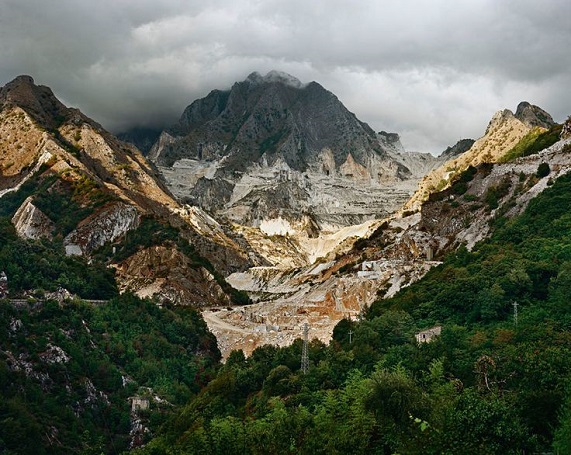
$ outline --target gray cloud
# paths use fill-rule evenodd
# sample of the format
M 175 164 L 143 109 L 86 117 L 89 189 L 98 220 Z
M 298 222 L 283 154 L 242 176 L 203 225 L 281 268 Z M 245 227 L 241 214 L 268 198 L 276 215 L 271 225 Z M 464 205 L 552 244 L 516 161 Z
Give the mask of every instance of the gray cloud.
M 94 2 L 79 0 L 38 1 L 4 0 L 0 20 L 0 85 L 20 74 L 31 74 L 39 84 L 49 85 L 65 103 L 76 106 L 114 132 L 137 124 L 166 125 L 178 117 L 186 105 L 215 88 L 229 88 L 234 81 L 244 79 L 250 72 L 276 69 L 289 72 L 305 82 L 315 80 L 336 94 L 357 116 L 375 128 L 399 132 L 407 149 L 438 152 L 463 137 L 479 137 L 495 110 L 513 108 L 524 99 L 545 108 L 560 122 L 571 113 L 571 94 L 567 88 L 571 79 L 571 30 L 568 25 L 571 3 L 566 0 L 470 0 L 455 3 L 449 0 L 354 1 L 348 0 L 226 0 L 196 1 L 170 0 L 101 0 Z

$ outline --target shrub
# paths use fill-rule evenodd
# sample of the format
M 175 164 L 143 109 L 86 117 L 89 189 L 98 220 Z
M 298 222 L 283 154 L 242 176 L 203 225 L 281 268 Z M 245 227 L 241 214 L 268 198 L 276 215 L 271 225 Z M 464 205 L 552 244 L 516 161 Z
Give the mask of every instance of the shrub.
M 509 193 L 511 182 L 508 177 L 498 184 L 499 185 L 489 187 L 484 197 L 484 199 L 490 209 L 494 209 L 498 208 L 500 200 Z
M 548 175 L 549 175 L 550 171 L 549 163 L 543 162 L 540 164 L 539 165 L 536 174 L 537 177 L 542 178 Z

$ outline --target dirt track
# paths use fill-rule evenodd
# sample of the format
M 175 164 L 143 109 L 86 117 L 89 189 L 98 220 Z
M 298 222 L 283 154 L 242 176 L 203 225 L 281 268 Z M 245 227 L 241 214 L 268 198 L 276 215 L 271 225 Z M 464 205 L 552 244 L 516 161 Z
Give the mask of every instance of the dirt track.
M 216 312 L 209 311 L 205 311 L 201 314 L 207 323 L 210 329 L 216 328 L 220 330 L 231 331 L 240 333 L 245 334 L 251 334 L 252 332 L 233 325 L 229 324 L 221 319 L 217 316 Z

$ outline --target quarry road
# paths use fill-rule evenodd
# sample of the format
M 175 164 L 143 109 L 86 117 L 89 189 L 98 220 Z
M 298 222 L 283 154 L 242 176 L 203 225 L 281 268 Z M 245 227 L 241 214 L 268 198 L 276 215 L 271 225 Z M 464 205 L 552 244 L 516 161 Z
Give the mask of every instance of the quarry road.
M 218 317 L 217 314 L 211 311 L 203 311 L 202 315 L 210 329 L 214 328 L 222 330 L 232 331 L 241 333 L 246 334 L 251 334 L 252 332 L 233 325 L 229 324 Z

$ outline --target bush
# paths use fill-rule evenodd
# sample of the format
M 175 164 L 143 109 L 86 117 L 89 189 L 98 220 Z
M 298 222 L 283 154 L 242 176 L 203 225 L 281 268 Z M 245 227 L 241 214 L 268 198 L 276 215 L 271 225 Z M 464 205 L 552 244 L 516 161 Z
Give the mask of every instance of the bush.
M 536 174 L 536 175 L 538 178 L 542 178 L 550 174 L 550 167 L 548 163 L 544 162 L 540 163 L 542 164 L 539 164 Z
M 484 197 L 484 200 L 490 209 L 496 209 L 499 205 L 499 201 L 508 194 L 511 186 L 511 182 L 509 179 L 505 179 L 497 185 L 489 187 Z

